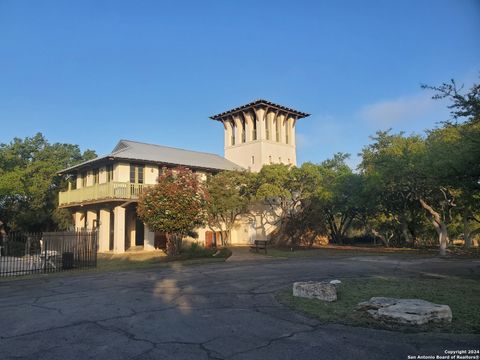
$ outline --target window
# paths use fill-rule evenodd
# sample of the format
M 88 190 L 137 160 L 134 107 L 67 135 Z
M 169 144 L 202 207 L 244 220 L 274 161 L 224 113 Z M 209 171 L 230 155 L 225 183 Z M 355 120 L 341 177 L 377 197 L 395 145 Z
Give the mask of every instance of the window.
M 269 140 L 270 140 L 270 130 L 269 121 L 267 117 L 265 118 L 266 120 L 265 125 L 266 135 L 266 139 Z
M 289 128 L 288 123 L 289 125 L 288 120 L 285 124 L 286 126 L 285 130 L 287 131 L 285 131 L 286 135 L 286 144 L 289 144 Z
M 144 165 L 138 165 L 130 164 L 130 183 L 134 183 L 143 184 L 144 182 Z
M 281 157 L 278 158 L 280 164 L 281 163 L 282 163 Z
M 253 122 L 252 139 L 253 140 L 257 140 L 257 123 L 256 118 L 254 115 Z
M 232 133 L 231 138 L 231 144 L 232 146 L 235 145 L 236 141 L 236 126 L 234 122 L 231 122 Z
M 96 169 L 92 171 L 93 175 L 93 184 L 98 184 L 99 182 L 99 171 L 100 170 Z
M 107 182 L 112 182 L 113 180 L 113 165 L 107 165 L 106 170 L 106 176 Z
M 269 163 L 272 164 L 272 157 L 270 154 L 269 159 Z
M 256 164 L 255 163 L 255 157 L 253 156 L 252 155 L 251 160 L 252 165 Z
M 77 187 L 77 176 L 75 175 L 73 175 L 70 180 L 70 190 L 75 190 Z
M 245 119 L 242 119 L 242 135 L 241 133 L 242 138 L 241 140 L 243 144 L 244 143 L 246 142 L 246 128 Z
M 87 185 L 87 172 L 83 172 L 81 176 L 81 185 L 82 187 L 86 187 Z

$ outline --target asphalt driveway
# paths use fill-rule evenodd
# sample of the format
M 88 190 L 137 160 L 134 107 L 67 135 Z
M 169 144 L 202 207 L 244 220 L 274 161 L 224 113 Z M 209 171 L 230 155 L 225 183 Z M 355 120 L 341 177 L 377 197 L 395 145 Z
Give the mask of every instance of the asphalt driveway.
M 480 335 L 424 334 L 410 334 L 321 323 L 292 312 L 275 301 L 273 293 L 295 281 L 382 275 L 408 276 L 422 274 L 456 274 L 480 278 L 480 261 L 452 261 L 437 259 L 402 259 L 398 257 L 368 256 L 325 259 L 275 259 L 249 254 L 245 249 L 237 249 L 226 263 L 190 266 L 185 267 L 179 264 L 169 268 L 103 273 L 92 273 L 59 277 L 41 277 L 36 279 L 0 282 L 0 358 L 5 359 L 273 359 L 407 359 L 407 355 L 422 355 L 443 354 L 445 350 L 480 348 Z

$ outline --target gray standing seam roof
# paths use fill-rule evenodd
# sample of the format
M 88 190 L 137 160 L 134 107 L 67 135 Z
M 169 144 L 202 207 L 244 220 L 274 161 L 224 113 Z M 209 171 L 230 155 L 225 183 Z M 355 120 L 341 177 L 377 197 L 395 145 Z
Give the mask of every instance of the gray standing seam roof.
M 68 168 L 61 171 L 60 174 L 77 169 L 85 165 L 90 164 L 102 159 L 122 159 L 156 163 L 160 163 L 190 167 L 218 170 L 242 170 L 242 167 L 216 154 L 186 150 L 158 145 L 144 143 L 128 140 L 120 140 L 111 153 L 107 155 L 90 160 Z

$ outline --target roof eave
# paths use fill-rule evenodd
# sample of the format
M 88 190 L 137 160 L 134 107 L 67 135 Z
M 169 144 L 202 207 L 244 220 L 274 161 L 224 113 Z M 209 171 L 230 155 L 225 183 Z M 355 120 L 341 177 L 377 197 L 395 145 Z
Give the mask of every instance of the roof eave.
M 235 165 L 238 169 L 232 167 L 232 169 L 217 168 L 185 164 L 173 163 L 162 161 L 155 161 L 143 159 L 112 156 L 108 155 L 100 158 L 94 159 L 88 161 L 57 172 L 58 175 L 64 175 L 77 170 L 82 167 L 99 162 L 103 160 L 114 161 L 130 161 L 139 162 L 147 164 L 166 165 L 164 166 L 175 167 L 182 166 L 184 167 L 202 170 L 213 172 L 228 171 L 239 170 L 244 170 L 243 168 L 237 165 L 232 163 L 232 165 Z
M 299 118 L 304 118 L 310 116 L 310 114 L 306 113 L 290 108 L 277 104 L 264 100 L 257 100 L 250 103 L 241 106 L 209 117 L 210 119 L 218 121 L 222 121 L 226 117 L 232 115 L 241 111 L 247 108 L 264 105 L 263 106 L 270 107 L 293 114 Z

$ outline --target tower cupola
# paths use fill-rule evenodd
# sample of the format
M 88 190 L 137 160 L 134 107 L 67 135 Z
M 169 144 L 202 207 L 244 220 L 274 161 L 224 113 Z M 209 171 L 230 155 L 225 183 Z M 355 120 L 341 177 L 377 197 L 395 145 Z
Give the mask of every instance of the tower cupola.
M 257 100 L 247 104 L 210 117 L 212 119 L 222 122 L 224 126 L 224 140 L 225 158 L 237 164 L 254 172 L 258 172 L 264 164 L 279 164 L 296 165 L 296 143 L 295 134 L 296 122 L 300 119 L 310 115 L 299 111 L 264 100 Z

